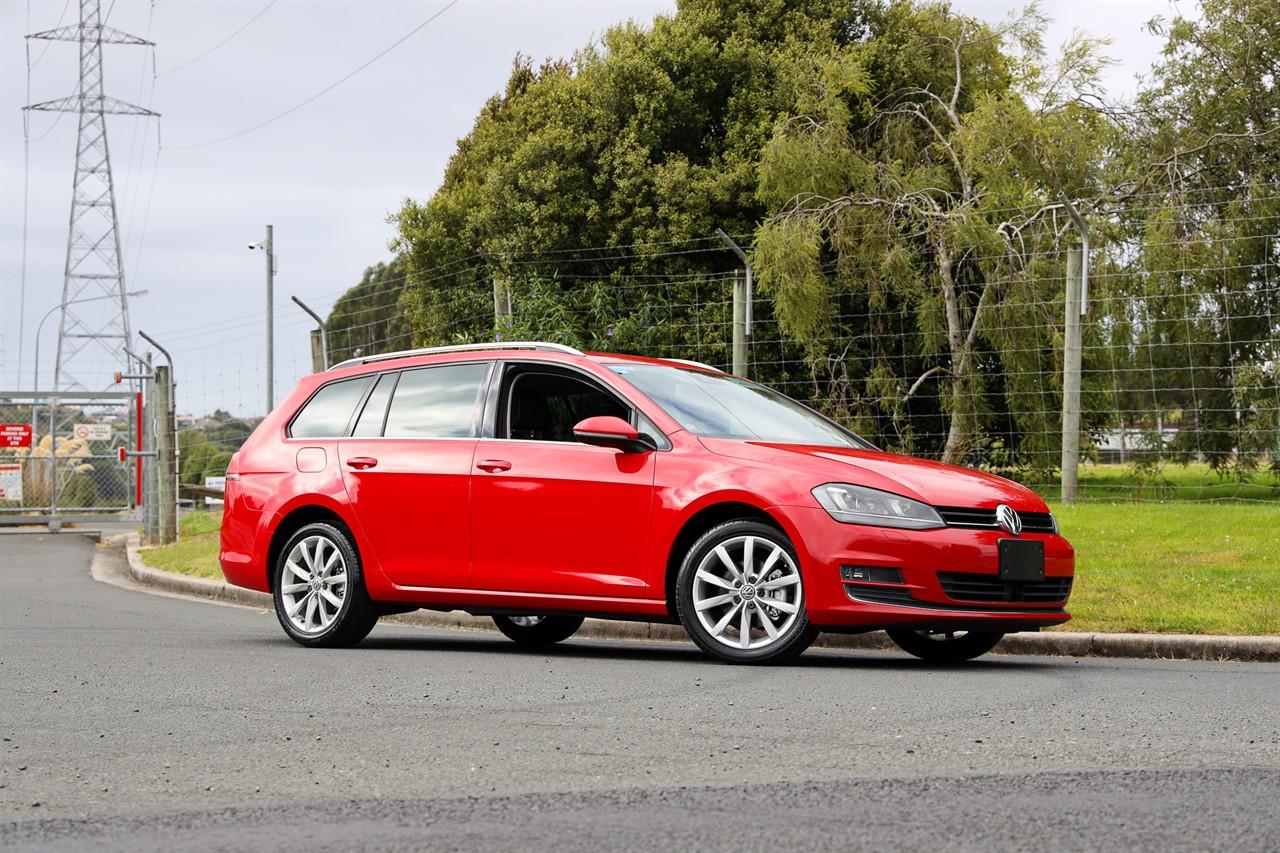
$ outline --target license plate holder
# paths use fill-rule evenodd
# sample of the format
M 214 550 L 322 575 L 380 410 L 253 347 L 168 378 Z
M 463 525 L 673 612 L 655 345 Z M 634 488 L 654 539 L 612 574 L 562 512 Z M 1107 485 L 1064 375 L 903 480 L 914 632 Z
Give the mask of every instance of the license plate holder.
M 999 569 L 999 579 L 1006 581 L 1044 581 L 1045 575 L 1044 542 L 1037 540 L 1026 540 L 1004 539 L 998 541 Z

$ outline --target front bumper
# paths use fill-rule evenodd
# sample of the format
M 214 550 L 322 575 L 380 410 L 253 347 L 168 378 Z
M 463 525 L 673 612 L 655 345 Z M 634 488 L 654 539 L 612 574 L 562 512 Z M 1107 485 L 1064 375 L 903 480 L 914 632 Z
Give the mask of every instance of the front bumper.
M 775 507 L 772 512 L 783 521 L 800 555 L 810 621 L 824 630 L 894 628 L 939 628 L 1009 632 L 1036 629 L 1062 623 L 1071 618 L 1065 607 L 1070 580 L 1074 575 L 1074 550 L 1064 538 L 1055 534 L 1024 533 L 1020 539 L 1038 539 L 1045 543 L 1045 586 L 998 584 L 998 541 L 1011 537 L 1001 531 L 954 528 L 914 531 L 838 523 L 819 507 Z M 842 567 L 871 567 L 896 569 L 902 583 L 856 581 L 842 575 Z M 975 583 L 963 585 L 963 593 L 948 573 L 958 573 Z M 944 589 L 939 573 L 953 581 Z

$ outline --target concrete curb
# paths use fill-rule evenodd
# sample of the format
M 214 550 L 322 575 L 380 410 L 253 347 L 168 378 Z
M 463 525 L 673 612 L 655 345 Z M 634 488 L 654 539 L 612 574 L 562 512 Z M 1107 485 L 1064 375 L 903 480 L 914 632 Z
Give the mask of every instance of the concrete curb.
M 1117 634 L 1052 631 L 1009 635 L 993 650 L 996 654 L 1222 661 L 1280 662 L 1280 637 L 1170 634 Z M 162 571 L 146 566 L 141 556 L 139 535 L 132 533 L 124 541 L 129 571 L 134 580 L 167 592 L 200 597 L 267 610 L 275 609 L 270 595 L 229 585 L 225 582 Z M 617 639 L 691 643 L 681 626 L 656 623 L 587 619 L 576 636 L 599 639 Z M 387 621 L 433 628 L 496 631 L 490 618 L 455 612 L 420 611 L 388 617 Z M 873 650 L 892 650 L 897 648 L 885 633 L 879 631 L 857 635 L 821 634 L 814 647 Z
M 170 592 L 236 603 L 252 607 L 269 609 L 273 607 L 271 596 L 264 593 L 233 586 L 220 581 L 158 570 L 145 565 L 140 552 L 140 536 L 136 533 L 127 534 L 125 546 L 129 571 L 134 580 Z

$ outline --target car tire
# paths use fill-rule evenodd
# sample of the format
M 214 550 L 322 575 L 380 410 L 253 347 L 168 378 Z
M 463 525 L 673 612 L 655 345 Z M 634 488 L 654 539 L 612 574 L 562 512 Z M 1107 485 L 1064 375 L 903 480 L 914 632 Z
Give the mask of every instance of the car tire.
M 955 664 L 971 660 L 989 652 L 1003 638 L 1004 634 L 995 632 L 958 632 L 961 636 L 939 636 L 946 633 L 910 630 L 889 629 L 886 633 L 901 649 L 918 658 L 932 663 Z
M 537 615 L 532 614 L 520 616 L 494 615 L 492 619 L 499 630 L 510 639 L 523 647 L 538 648 L 549 646 L 567 639 L 578 630 L 584 621 L 582 617 L 559 615 Z
M 788 539 L 777 527 L 754 520 L 742 519 L 720 524 L 700 536 L 684 556 L 677 578 L 676 600 L 678 616 L 692 640 L 707 654 L 734 663 L 776 663 L 790 660 L 803 652 L 819 634 L 811 625 L 806 612 L 803 580 L 796 551 Z
M 321 522 L 306 525 L 293 533 L 280 553 L 274 571 L 273 599 L 278 620 L 291 639 L 305 647 L 348 647 L 357 644 L 367 636 L 378 620 L 379 614 L 365 587 L 360 559 L 348 532 L 332 524 Z

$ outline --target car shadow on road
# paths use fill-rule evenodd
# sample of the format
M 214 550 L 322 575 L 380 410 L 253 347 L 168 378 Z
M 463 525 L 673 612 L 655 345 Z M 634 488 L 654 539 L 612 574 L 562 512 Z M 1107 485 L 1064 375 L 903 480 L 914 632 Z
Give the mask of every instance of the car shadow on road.
M 475 632 L 459 632 L 453 636 L 425 632 L 417 635 L 401 633 L 370 636 L 346 654 L 369 652 L 425 652 L 486 654 L 545 659 L 623 660 L 690 664 L 694 666 L 725 666 L 694 647 L 657 642 L 626 640 L 573 639 L 545 649 L 523 649 L 506 640 Z M 991 655 L 960 665 L 933 664 L 896 652 L 826 648 L 809 650 L 799 658 L 785 663 L 760 665 L 768 669 L 849 669 L 972 672 L 1016 671 L 1020 672 L 1051 671 L 1065 665 L 1047 659 L 1005 655 Z M 282 637 L 244 637 L 241 641 L 258 646 L 293 646 L 292 641 Z

